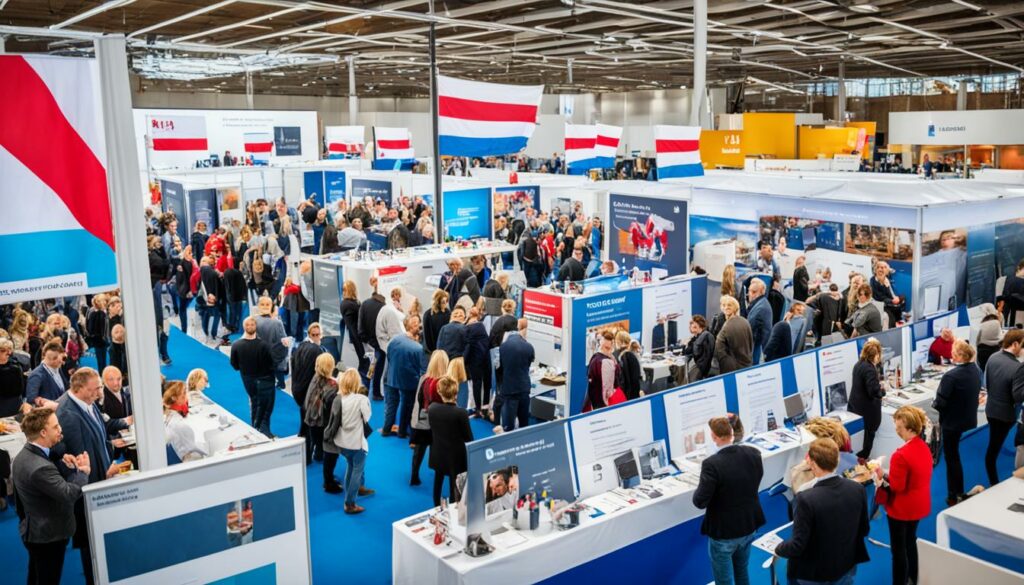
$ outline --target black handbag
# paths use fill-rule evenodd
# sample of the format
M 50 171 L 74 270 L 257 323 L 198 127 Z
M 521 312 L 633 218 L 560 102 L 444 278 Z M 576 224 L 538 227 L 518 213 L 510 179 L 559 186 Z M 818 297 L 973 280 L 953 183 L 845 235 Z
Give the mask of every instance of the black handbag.
M 364 438 L 369 438 L 373 433 L 373 428 L 364 418 L 363 422 L 363 430 Z

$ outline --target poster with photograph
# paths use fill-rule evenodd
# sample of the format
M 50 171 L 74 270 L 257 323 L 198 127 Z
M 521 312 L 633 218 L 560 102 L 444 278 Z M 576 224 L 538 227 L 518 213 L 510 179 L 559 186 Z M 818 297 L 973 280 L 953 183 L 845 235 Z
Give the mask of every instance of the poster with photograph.
M 967 230 L 962 228 L 924 233 L 922 237 L 922 256 L 920 264 L 921 299 L 925 302 L 922 310 L 925 315 L 956 308 L 966 300 L 968 252 L 968 237 Z
M 206 227 L 205 234 L 210 235 L 219 226 L 218 219 L 218 214 L 217 189 L 197 189 L 188 192 L 190 233 L 195 228 L 198 222 L 203 222 Z M 185 242 L 183 239 L 183 246 Z
M 770 243 L 774 249 L 782 248 L 798 251 L 807 251 L 816 249 L 843 250 L 843 223 L 801 217 L 778 215 L 768 215 L 760 218 L 758 243 Z
M 684 274 L 688 273 L 687 256 L 687 201 L 638 196 L 611 194 L 609 198 L 610 203 L 609 258 L 628 271 L 635 267 L 645 271 L 649 270 L 655 278 Z
M 217 187 L 217 205 L 221 223 L 225 224 L 235 220 L 244 221 L 244 211 L 241 204 L 242 196 L 241 188 L 239 186 Z
M 692 262 L 706 269 L 712 280 L 719 283 L 724 265 L 736 263 L 748 267 L 755 266 L 758 247 L 758 222 L 707 216 L 691 215 L 689 219 Z M 706 258 L 704 252 L 731 243 L 734 253 L 731 257 L 725 257 L 723 261 L 716 261 L 714 258 L 722 255 Z
M 582 411 L 587 389 L 587 378 L 586 373 L 591 357 L 597 350 L 601 333 L 606 329 L 627 331 L 635 339 L 639 339 L 641 334 L 643 309 L 643 292 L 640 288 L 623 291 L 617 291 L 584 298 L 572 299 L 571 346 L 571 361 L 568 368 L 571 372 L 580 372 L 570 376 L 570 413 L 575 414 Z
M 540 208 L 540 186 L 533 186 L 516 185 L 512 186 L 495 187 L 493 191 L 493 202 L 492 207 L 495 223 L 495 233 L 503 227 L 511 229 L 513 221 L 518 219 L 527 224 L 530 217 L 535 217 Z M 530 209 L 534 210 L 528 214 Z
M 858 345 L 855 340 L 830 346 L 821 348 L 818 353 L 819 357 L 820 378 L 824 402 L 823 406 L 825 414 L 835 411 L 846 411 L 852 384 L 852 376 L 853 368 L 859 358 Z
M 857 347 L 862 349 L 864 344 L 870 339 L 877 339 L 882 344 L 882 358 L 880 366 L 883 374 L 883 378 L 891 388 L 902 388 L 904 368 L 904 357 L 903 353 L 904 337 L 904 329 L 894 328 L 857 339 Z
M 1017 264 L 1024 256 L 1024 217 L 1001 222 L 995 225 L 995 248 L 998 271 L 998 276 L 1007 276 L 1015 274 Z
M 845 249 L 847 253 L 871 256 L 883 260 L 894 260 L 912 262 L 914 253 L 914 230 L 908 229 L 884 227 L 850 223 L 846 224 L 845 237 Z
M 392 202 L 392 185 L 391 181 L 381 180 L 361 179 L 353 178 L 351 181 L 351 199 L 353 202 L 358 201 L 364 201 L 367 197 L 372 201 L 379 199 L 385 202 Z
M 643 319 L 641 343 L 645 353 L 663 353 L 683 345 L 690 339 L 689 325 L 692 304 L 691 281 L 687 280 L 679 282 L 645 287 L 643 291 Z
M 728 413 L 724 380 L 718 378 L 706 382 L 702 382 L 686 386 L 674 391 L 664 393 L 663 398 L 667 425 L 669 452 L 679 467 L 685 459 L 697 464 L 706 456 L 708 446 L 711 442 L 708 425 L 709 420 L 715 417 L 724 416 Z
M 735 373 L 737 390 L 739 415 L 747 432 L 752 434 L 773 431 L 783 427 L 786 412 L 783 394 L 782 370 L 780 363 L 771 363 L 764 366 L 742 370 Z
M 818 352 L 810 351 L 796 355 L 791 359 L 798 391 L 805 415 L 808 419 L 824 414 L 820 398 L 820 386 L 818 374 Z

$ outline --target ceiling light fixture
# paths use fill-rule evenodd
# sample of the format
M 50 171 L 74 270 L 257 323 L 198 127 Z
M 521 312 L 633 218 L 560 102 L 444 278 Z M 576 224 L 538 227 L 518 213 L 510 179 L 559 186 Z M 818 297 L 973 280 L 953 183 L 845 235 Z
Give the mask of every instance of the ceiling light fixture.
M 973 4 L 964 0 L 952 0 L 952 2 L 959 5 L 970 9 L 976 11 L 980 11 L 978 12 L 985 11 L 983 7 Z
M 856 12 L 865 13 L 876 13 L 880 11 L 878 7 L 868 3 L 864 4 L 856 4 L 849 6 L 849 9 Z

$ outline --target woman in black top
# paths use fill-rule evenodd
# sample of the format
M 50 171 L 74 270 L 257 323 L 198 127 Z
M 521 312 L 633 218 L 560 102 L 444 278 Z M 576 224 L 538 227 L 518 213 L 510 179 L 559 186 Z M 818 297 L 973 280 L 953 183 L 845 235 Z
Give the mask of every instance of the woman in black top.
M 628 332 L 620 330 L 616 335 L 617 358 L 622 374 L 622 388 L 627 399 L 632 400 L 641 397 L 641 383 L 642 373 L 639 359 L 636 354 L 631 348 L 633 341 Z
M 438 288 L 433 294 L 431 307 L 423 313 L 422 324 L 423 331 L 422 333 L 423 345 L 428 353 L 432 353 L 437 347 L 437 339 L 441 328 L 449 322 L 451 314 L 448 302 L 449 298 L 448 293 Z
M 353 280 L 345 280 L 342 287 L 342 300 L 340 310 L 342 318 L 342 345 L 338 349 L 341 353 L 344 339 L 348 339 L 356 353 L 358 361 L 358 370 L 364 385 L 369 386 L 367 376 L 370 364 L 363 345 L 358 334 L 358 313 L 361 305 L 357 297 L 357 289 Z
M 977 427 L 977 414 L 981 384 L 981 372 L 975 362 L 975 350 L 966 340 L 957 340 L 954 344 L 952 352 L 953 367 L 942 376 L 933 405 L 938 412 L 942 436 L 943 453 L 946 459 L 947 489 L 947 505 L 953 505 L 964 499 L 964 479 L 959 447 L 962 434 Z
M 470 310 L 466 328 L 466 345 L 464 360 L 472 388 L 477 414 L 488 419 L 488 408 L 490 403 L 491 383 L 490 351 L 488 333 L 484 324 L 480 321 L 482 312 L 475 306 Z
M 23 369 L 14 361 L 10 359 L 13 354 L 13 343 L 8 339 L 0 337 L 0 417 L 7 417 L 16 415 L 21 411 L 24 398 L 26 380 Z
M 869 459 L 875 434 L 881 422 L 881 401 L 885 394 L 878 368 L 881 361 L 882 349 L 880 342 L 873 338 L 866 342 L 861 352 L 860 358 L 853 370 L 852 383 L 848 403 L 848 410 L 863 417 L 865 427 L 863 449 L 856 454 L 859 459 Z
M 707 328 L 707 323 L 703 315 L 695 315 L 691 318 L 690 327 L 691 338 L 683 349 L 683 355 L 690 357 L 692 361 L 688 368 L 688 382 L 694 382 L 708 377 L 711 369 L 716 341 L 714 336 Z
M 428 409 L 428 417 L 432 437 L 428 463 L 430 468 L 435 471 L 433 491 L 433 498 L 435 505 L 439 505 L 442 487 L 446 476 L 449 481 L 449 495 L 451 501 L 458 501 L 459 495 L 456 486 L 456 476 L 468 469 L 465 444 L 474 440 L 467 411 L 458 407 L 455 403 L 458 392 L 458 383 L 450 377 L 446 376 L 437 381 L 437 393 L 443 402 L 433 402 Z

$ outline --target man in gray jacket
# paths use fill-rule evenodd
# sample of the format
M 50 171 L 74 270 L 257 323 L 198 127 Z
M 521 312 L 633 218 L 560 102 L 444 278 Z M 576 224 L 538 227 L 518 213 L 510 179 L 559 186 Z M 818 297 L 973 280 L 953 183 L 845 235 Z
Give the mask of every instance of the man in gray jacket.
M 74 507 L 81 495 L 91 469 L 88 452 L 77 455 L 65 454 L 59 465 L 50 460 L 50 450 L 62 440 L 62 429 L 52 408 L 39 408 L 27 413 L 21 425 L 28 443 L 13 461 L 12 476 L 17 496 L 17 511 L 20 519 L 19 532 L 29 555 L 28 584 L 46 585 L 60 582 L 68 540 L 76 531 Z
M 288 370 L 288 348 L 292 338 L 288 338 L 283 323 L 273 315 L 274 311 L 274 302 L 268 297 L 261 297 L 258 302 L 256 322 L 258 338 L 266 342 L 270 347 L 272 356 L 275 366 L 274 370 L 278 389 L 285 389 L 285 380 Z
M 990 356 L 985 369 L 985 378 L 988 395 L 985 410 L 989 426 L 989 440 L 985 458 L 985 465 L 989 481 L 992 486 L 999 482 L 996 465 L 998 455 L 1007 436 L 1014 425 L 1016 409 L 1024 398 L 1024 366 L 1018 361 L 1024 341 L 1024 330 L 1012 329 L 1005 334 L 1001 343 L 1002 350 Z

